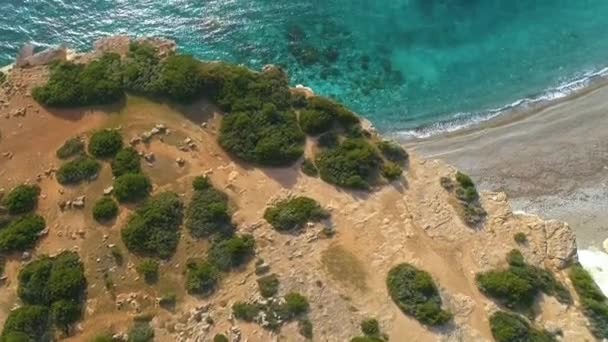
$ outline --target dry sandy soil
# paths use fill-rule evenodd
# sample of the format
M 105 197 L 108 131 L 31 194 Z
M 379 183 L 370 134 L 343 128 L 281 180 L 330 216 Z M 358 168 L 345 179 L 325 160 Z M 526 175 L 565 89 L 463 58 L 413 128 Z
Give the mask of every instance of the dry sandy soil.
M 215 143 L 219 117 L 208 103 L 200 102 L 188 107 L 174 107 L 131 97 L 117 107 L 67 111 L 48 111 L 40 107 L 28 96 L 29 88 L 45 78 L 44 68 L 13 72 L 11 83 L 24 86 L 0 96 L 8 102 L 0 111 L 0 152 L 12 152 L 12 157 L 0 157 L 0 187 L 7 189 L 24 182 L 36 182 L 39 174 L 42 193 L 38 211 L 47 221 L 50 231 L 32 254 L 55 253 L 63 249 L 76 249 L 85 263 L 88 286 L 87 312 L 71 341 L 84 341 L 101 331 L 124 332 L 138 313 L 153 313 L 157 341 L 210 341 L 215 332 L 231 332 L 236 326 L 242 332 L 242 341 L 303 341 L 294 323 L 284 326 L 278 336 L 255 325 L 231 320 L 230 307 L 236 300 L 247 300 L 258 293 L 253 262 L 241 270 L 225 275 L 216 294 L 207 298 L 188 296 L 184 290 L 185 261 L 189 257 L 206 255 L 207 242 L 192 240 L 184 229 L 176 256 L 161 264 L 160 281 L 151 287 L 138 277 L 133 267 L 139 258 L 128 253 L 120 239 L 120 229 L 132 208 L 122 207 L 119 218 L 111 224 L 100 225 L 91 219 L 91 205 L 111 183 L 109 165 L 105 163 L 99 179 L 78 187 L 61 187 L 54 178 L 45 176 L 44 171 L 61 163 L 55 157 L 55 150 L 68 138 L 105 127 L 119 127 L 126 141 L 159 123 L 165 124 L 171 132 L 161 140 L 157 137 L 148 145 L 137 145 L 138 150 L 155 152 L 157 162 L 144 166 L 144 172 L 152 177 L 155 192 L 169 189 L 182 195 L 186 204 L 190 195 L 190 182 L 196 175 L 207 174 L 214 185 L 228 194 L 239 231 L 254 234 L 257 244 L 257 257 L 264 259 L 281 280 L 280 294 L 296 290 L 309 297 L 315 341 L 345 341 L 360 334 L 359 323 L 363 318 L 376 317 L 392 341 L 491 341 L 488 318 L 498 307 L 478 291 L 474 280 L 476 272 L 505 265 L 505 255 L 518 245 L 512 240 L 515 233 L 525 232 L 530 242 L 521 249 L 528 261 L 555 270 L 558 278 L 569 285 L 566 275 L 556 267 L 572 255 L 575 248 L 573 237 L 567 225 L 513 214 L 503 193 L 483 193 L 482 204 L 489 214 L 483 226 L 473 229 L 463 224 L 451 203 L 451 196 L 439 185 L 439 177 L 453 175 L 455 170 L 438 160 L 422 159 L 412 154 L 409 167 L 403 179 L 366 193 L 341 190 L 301 173 L 298 165 L 281 169 L 266 169 L 235 162 Z M 454 323 L 440 329 L 428 329 L 402 313 L 389 298 L 385 284 L 386 275 L 391 266 L 407 261 L 431 273 L 438 284 L 446 307 L 455 314 Z M 319 237 L 324 224 L 318 224 L 297 235 L 277 233 L 261 218 L 268 202 L 291 194 L 305 195 L 316 199 L 332 213 L 331 222 L 337 233 L 333 238 Z M 538 304 L 537 324 L 563 329 L 564 341 L 593 341 L 578 305 L 564 306 L 551 297 L 542 297 Z M 7 267 L 8 282 L 0 290 L 0 324 L 11 309 L 16 303 L 17 273 L 22 264 L 20 254 L 10 258 Z M 87 204 L 83 210 L 59 211 L 58 201 L 87 195 Z M 209 304 L 208 313 L 215 322 L 208 327 L 191 319 L 191 311 L 204 304 Z M 155 299 L 170 291 L 177 293 L 177 307 L 172 312 L 159 308 Z M 126 256 L 123 265 L 117 265 L 109 252 L 108 244 L 117 244 Z M 176 146 L 187 137 L 193 138 L 198 147 L 196 151 L 182 152 Z M 114 284 L 114 291 L 106 291 L 102 274 L 107 269 Z M 115 302 L 129 296 L 134 299 L 119 309 Z M 28 108 L 25 116 L 15 117 L 11 114 L 18 108 Z M 178 167 L 175 161 L 179 157 L 186 159 L 185 167 Z

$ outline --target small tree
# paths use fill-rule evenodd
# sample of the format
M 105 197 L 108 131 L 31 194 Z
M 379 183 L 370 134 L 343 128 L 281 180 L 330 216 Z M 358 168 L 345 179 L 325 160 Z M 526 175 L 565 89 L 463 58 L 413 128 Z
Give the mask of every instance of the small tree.
M 186 289 L 189 293 L 194 294 L 207 295 L 214 291 L 218 280 L 219 275 L 216 267 L 207 261 L 189 260 L 187 266 Z
M 122 136 L 118 131 L 114 130 L 107 130 L 96 131 L 91 137 L 89 141 L 88 151 L 92 155 L 97 158 L 103 159 L 110 158 L 114 157 L 123 146 Z
M 59 159 L 67 159 L 84 153 L 85 148 L 85 144 L 81 139 L 77 138 L 72 138 L 68 140 L 57 150 L 56 155 Z
M 119 209 L 117 204 L 112 198 L 108 197 L 101 197 L 95 204 L 92 211 L 94 219 L 99 222 L 105 222 L 109 221 L 113 219 L 117 216 Z
M 15 187 L 3 200 L 3 204 L 8 210 L 10 214 L 15 215 L 26 213 L 31 211 L 35 209 L 41 189 L 38 185 L 30 185 L 25 184 Z
M 77 184 L 83 181 L 94 178 L 98 173 L 102 166 L 94 159 L 89 156 L 82 155 L 62 165 L 57 172 L 57 179 L 59 183 L 64 185 L 73 184 Z
M 152 188 L 149 178 L 141 174 L 137 174 L 127 173 L 117 178 L 114 183 L 114 195 L 120 203 L 131 203 L 140 201 L 147 198 Z
M 128 147 L 120 150 L 113 159 L 111 164 L 112 172 L 115 177 L 118 177 L 127 173 L 139 173 L 141 170 L 140 161 L 140 157 L 138 153 L 134 148 Z
M 54 323 L 59 327 L 67 334 L 71 325 L 75 322 L 79 320 L 81 315 L 81 307 L 75 302 L 71 300 L 60 300 L 51 304 L 51 316 Z

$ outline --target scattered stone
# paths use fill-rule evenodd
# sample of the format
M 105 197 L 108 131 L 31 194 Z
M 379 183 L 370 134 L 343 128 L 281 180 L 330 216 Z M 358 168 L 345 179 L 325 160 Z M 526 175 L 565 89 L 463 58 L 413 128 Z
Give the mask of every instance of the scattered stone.
M 103 190 L 103 194 L 107 196 L 108 195 L 112 194 L 112 193 L 114 189 L 114 187 L 112 186 L 110 186 L 108 187 Z
M 86 196 L 83 195 L 78 197 L 72 201 L 71 206 L 75 208 L 80 209 L 84 208 L 85 204 Z
M 176 160 L 176 162 L 179 167 L 183 167 L 184 166 L 186 162 L 183 158 L 179 157 Z
M 31 257 L 31 253 L 27 251 L 26 251 L 22 253 L 21 259 L 25 261 L 30 259 Z
M 140 143 L 141 143 L 142 139 L 141 137 L 133 137 L 130 141 L 130 145 L 134 146 Z
M 155 161 L 155 156 L 153 152 L 149 152 L 144 155 L 144 158 L 147 162 L 152 163 Z

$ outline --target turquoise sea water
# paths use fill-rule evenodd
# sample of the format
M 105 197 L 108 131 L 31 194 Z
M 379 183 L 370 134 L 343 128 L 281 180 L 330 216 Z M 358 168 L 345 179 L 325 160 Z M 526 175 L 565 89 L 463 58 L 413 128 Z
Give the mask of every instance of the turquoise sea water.
M 289 71 L 293 84 L 305 84 L 321 94 L 335 97 L 370 119 L 383 131 L 409 131 L 416 128 L 418 133 L 431 129 L 444 128 L 491 114 L 488 110 L 503 107 L 523 98 L 560 96 L 568 87 L 553 91 L 547 91 L 608 66 L 608 0 L 344 0 L 139 0 L 2 0 L 2 15 L 0 19 L 0 64 L 9 63 L 24 42 L 33 41 L 41 46 L 63 42 L 78 49 L 88 49 L 96 38 L 117 33 L 163 36 L 177 40 L 182 51 L 207 59 L 222 59 L 258 68 L 267 63 L 283 65 Z

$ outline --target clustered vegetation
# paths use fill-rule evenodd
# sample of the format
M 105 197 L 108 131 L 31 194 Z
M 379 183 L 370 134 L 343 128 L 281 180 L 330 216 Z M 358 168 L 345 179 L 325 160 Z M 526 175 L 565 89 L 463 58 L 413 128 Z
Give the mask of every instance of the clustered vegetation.
M 329 217 L 329 213 L 325 210 L 314 200 L 310 198 L 301 196 L 292 198 L 284 199 L 267 208 L 264 214 L 264 218 L 278 231 L 289 231 L 303 228 L 306 223 L 311 222 L 317 222 Z
M 68 159 L 75 156 L 83 154 L 85 150 L 85 144 L 81 139 L 76 137 L 77 138 L 72 138 L 67 140 L 56 152 L 56 156 L 60 159 Z
M 2 341 L 50 341 L 52 334 L 51 327 L 55 326 L 66 334 L 70 333 L 71 326 L 81 317 L 85 296 L 86 284 L 86 279 L 84 275 L 84 267 L 77 254 L 73 252 L 64 252 L 55 257 L 43 256 L 25 266 L 19 274 L 19 282 L 18 295 L 25 305 L 11 312 L 5 323 L 2 335 Z
M 38 185 L 22 184 L 11 190 L 2 200 L 2 205 L 8 210 L 9 214 L 14 215 L 24 214 L 33 210 L 36 208 L 41 189 Z
M 121 203 L 133 203 L 141 201 L 148 197 L 152 189 L 152 185 L 150 179 L 146 176 L 142 174 L 126 173 L 115 179 L 114 184 L 114 197 Z
M 0 253 L 9 253 L 28 250 L 34 247 L 38 239 L 40 234 L 45 228 L 45 221 L 41 216 L 34 214 L 27 214 L 14 220 L 4 228 L 0 229 Z
M 420 270 L 409 264 L 404 263 L 393 267 L 389 272 L 386 280 L 390 296 L 400 309 L 406 314 L 415 318 L 423 324 L 431 326 L 438 326 L 447 323 L 452 317 L 451 313 L 441 309 L 442 301 L 437 288 L 430 274 L 424 271 Z
M 116 202 L 112 198 L 108 197 L 102 197 L 95 203 L 92 212 L 93 216 L 95 220 L 102 223 L 110 221 L 114 219 L 118 214 L 119 208 Z
M 179 227 L 182 223 L 183 215 L 183 205 L 177 194 L 170 192 L 164 192 L 150 198 L 139 207 L 135 211 L 130 217 L 126 225 L 121 231 L 122 240 L 130 251 L 139 254 L 164 258 L 170 257 L 176 250 L 180 234 Z
M 129 148 L 124 148 L 117 152 L 114 158 L 111 163 L 112 172 L 113 176 L 118 177 L 128 173 L 140 173 L 141 170 L 139 153 L 131 147 L 127 147 Z
M 608 339 L 608 301 L 606 297 L 594 281 L 590 274 L 580 265 L 572 265 L 569 271 L 569 277 L 575 290 L 579 296 L 583 311 L 591 324 L 591 330 L 598 339 Z
M 546 330 L 536 328 L 529 323 L 526 319 L 517 314 L 499 311 L 490 316 L 490 323 L 492 334 L 496 342 L 517 342 L 521 341 L 532 342 L 553 342 L 558 340 Z
M 340 128 L 347 130 L 353 126 L 359 124 L 359 118 L 353 113 L 342 105 L 324 97 L 316 96 L 307 99 L 306 107 L 300 112 L 299 119 L 300 126 L 304 132 L 310 135 L 318 135 L 329 131 L 335 128 Z
M 379 322 L 375 319 L 367 319 L 362 321 L 360 326 L 364 336 L 355 337 L 350 340 L 350 342 L 384 342 L 388 341 L 388 337 L 381 333 Z
M 63 164 L 57 172 L 56 176 L 59 183 L 65 185 L 71 185 L 80 183 L 86 180 L 92 179 L 96 177 L 101 167 L 99 162 L 87 155 L 82 155 Z
M 271 274 L 257 279 L 258 286 L 260 293 L 263 297 L 274 297 L 278 292 L 280 282 L 276 274 Z
M 312 338 L 312 325 L 306 316 L 309 310 L 310 306 L 306 297 L 299 293 L 295 292 L 290 292 L 281 299 L 275 298 L 270 298 L 263 302 L 252 303 L 244 302 L 237 302 L 233 304 L 232 309 L 235 318 L 248 322 L 256 322 L 266 329 L 277 330 L 284 324 L 291 321 L 298 320 L 300 333 L 305 337 Z
M 158 280 L 159 274 L 159 263 L 155 260 L 150 258 L 146 258 L 140 261 L 136 267 L 136 271 L 142 276 L 143 276 L 145 281 L 150 284 L 154 283 Z
M 186 226 L 194 238 L 204 238 L 216 235 L 228 236 L 232 235 L 234 229 L 229 212 L 228 199 L 226 195 L 213 187 L 207 178 L 202 176 L 194 179 L 193 183 L 194 193 L 186 215 Z
M 97 158 L 101 159 L 112 158 L 120 151 L 123 146 L 123 142 L 121 134 L 116 130 L 107 129 L 105 130 L 97 131 L 90 137 L 89 141 L 88 150 L 91 155 Z
M 519 250 L 512 250 L 509 254 L 507 258 L 509 265 L 508 269 L 494 270 L 477 274 L 476 279 L 479 289 L 488 296 L 493 298 L 509 308 L 523 311 L 527 313 L 531 310 L 535 300 L 541 292 L 554 296 L 561 302 L 569 305 L 572 301 L 570 294 L 565 286 L 555 279 L 554 275 L 550 271 L 530 265 L 526 263 L 523 256 Z
M 475 185 L 471 178 L 467 175 L 458 171 L 455 177 L 455 182 L 451 179 L 443 176 L 440 180 L 442 186 L 448 191 L 454 193 L 459 202 L 460 206 L 459 206 L 461 215 L 465 222 L 470 225 L 476 225 L 482 222 L 486 215 L 485 211 L 482 207 L 479 201 L 479 195 Z
M 526 234 L 522 232 L 517 232 L 519 233 L 514 234 L 513 239 L 514 237 L 514 241 L 521 245 L 521 244 L 525 244 L 527 242 L 527 238 Z
M 240 266 L 247 262 L 254 255 L 255 249 L 255 241 L 252 235 L 246 235 L 238 236 L 236 235 L 229 238 L 220 237 L 213 240 L 208 251 L 208 261 L 221 271 L 227 271 Z
M 204 260 L 190 259 L 187 264 L 186 289 L 188 293 L 202 295 L 207 295 L 213 292 L 216 288 L 219 277 L 219 273 L 216 267 L 207 261 Z

